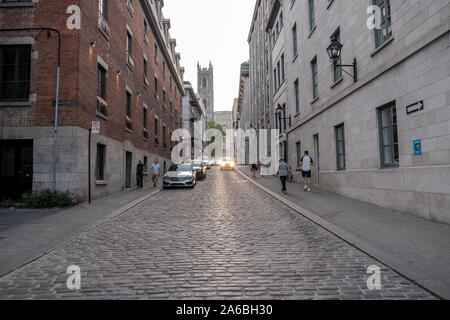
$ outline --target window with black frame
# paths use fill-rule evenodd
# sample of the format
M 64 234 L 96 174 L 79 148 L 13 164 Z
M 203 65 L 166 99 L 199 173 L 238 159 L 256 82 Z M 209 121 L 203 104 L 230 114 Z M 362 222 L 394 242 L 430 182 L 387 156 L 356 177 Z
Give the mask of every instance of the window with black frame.
M 373 0 L 373 4 L 379 7 L 381 15 L 380 28 L 375 28 L 375 47 L 377 48 L 384 44 L 385 42 L 391 38 L 392 34 L 391 19 L 390 4 L 390 0 Z
M 31 61 L 31 45 L 4 45 L 0 47 L 0 102 L 28 102 L 30 94 L 30 83 Z
M 381 167 L 395 167 L 399 165 L 399 150 L 398 143 L 397 120 L 396 108 L 395 101 L 387 105 L 382 107 L 378 109 L 378 117 L 380 137 L 380 145 L 381 163 Z
M 336 143 L 336 152 L 337 166 L 337 170 L 345 170 L 346 168 L 346 164 L 345 143 L 345 129 L 344 124 L 341 124 L 335 127 Z

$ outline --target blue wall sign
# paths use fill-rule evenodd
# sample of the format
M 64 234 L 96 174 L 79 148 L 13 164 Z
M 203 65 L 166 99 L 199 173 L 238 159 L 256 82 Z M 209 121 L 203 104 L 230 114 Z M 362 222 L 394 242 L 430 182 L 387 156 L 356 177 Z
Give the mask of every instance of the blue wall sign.
M 414 155 L 418 156 L 421 155 L 422 155 L 422 145 L 421 140 L 418 140 L 414 141 Z

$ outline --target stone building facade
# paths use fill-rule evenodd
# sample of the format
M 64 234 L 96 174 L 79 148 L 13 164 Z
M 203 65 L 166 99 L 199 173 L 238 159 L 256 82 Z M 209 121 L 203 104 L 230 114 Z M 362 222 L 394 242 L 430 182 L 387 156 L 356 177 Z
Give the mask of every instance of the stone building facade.
M 202 99 L 203 104 L 207 114 L 207 121 L 214 120 L 214 70 L 211 61 L 208 68 L 203 68 L 198 64 L 197 80 L 198 84 L 197 87 L 197 91 Z
M 189 155 L 185 154 L 183 159 L 188 160 L 194 159 L 196 150 L 195 141 L 195 126 L 196 124 L 201 126 L 202 132 L 206 132 L 207 125 L 206 122 L 206 111 L 203 105 L 203 102 L 199 94 L 196 93 L 191 83 L 187 81 L 184 82 L 184 87 L 186 94 L 183 98 L 183 129 L 189 132 L 190 137 L 190 141 L 184 141 L 183 144 L 189 144 L 191 152 Z M 196 148 L 201 148 L 203 143 L 204 142 L 200 142 L 201 144 Z
M 2 60 L 2 68 L 13 68 L 14 72 L 2 74 L 0 110 L 1 185 L 10 182 L 17 184 L 13 193 L 2 187 L 2 197 L 17 196 L 27 191 L 51 188 L 53 184 L 52 164 L 53 160 L 53 127 L 55 119 L 55 101 L 58 42 L 55 32 L 50 33 L 37 31 L 10 32 L 3 29 L 17 28 L 50 27 L 61 31 L 61 62 L 60 101 L 56 155 L 56 186 L 58 190 L 69 191 L 78 196 L 80 201 L 86 200 L 88 192 L 88 169 L 89 131 L 92 121 L 100 121 L 100 134 L 92 135 L 91 150 L 91 178 L 92 194 L 94 198 L 135 186 L 135 168 L 139 161 L 149 164 L 156 158 L 160 160 L 162 167 L 170 165 L 172 143 L 170 134 L 182 125 L 183 70 L 180 65 L 180 56 L 175 50 L 175 42 L 170 36 L 170 20 L 164 18 L 162 13 L 163 1 L 62 0 L 28 1 L 1 3 L 0 10 L 0 45 L 3 57 L 9 57 L 10 61 Z M 80 28 L 69 28 L 72 14 L 78 13 L 79 7 Z M 14 78 L 7 78 L 6 74 L 21 75 Z
M 248 38 L 250 60 L 249 58 L 250 88 L 250 104 L 251 124 L 254 129 L 266 129 L 270 130 L 275 122 L 275 114 L 272 107 L 273 103 L 273 89 L 271 80 L 272 58 L 269 34 L 265 30 L 270 16 L 271 10 L 270 1 L 264 0 L 257 0 L 256 2 L 250 30 Z
M 321 189 L 440 222 L 450 223 L 450 61 L 450 2 L 440 0 L 418 1 L 372 0 L 359 1 L 278 0 L 270 2 L 274 18 L 274 11 L 283 12 L 285 41 L 286 99 L 287 116 L 293 120 L 287 127 L 288 160 L 293 168 L 298 167 L 301 154 L 307 149 L 315 162 L 313 177 L 315 185 Z M 334 69 L 326 50 L 333 35 L 343 44 L 341 64 L 351 65 L 355 58 L 357 63 L 357 82 L 353 81 L 353 68 Z M 380 24 L 374 28 L 369 23 L 374 21 L 367 12 L 373 4 L 381 10 L 372 11 Z M 274 23 L 267 25 L 267 30 L 273 38 Z M 278 51 L 276 43 L 272 48 L 273 54 Z
M 241 63 L 239 82 L 238 106 L 237 109 L 238 114 L 237 117 L 237 128 L 241 129 L 246 130 L 255 125 L 252 121 L 253 119 L 253 110 L 251 102 L 250 89 L 250 84 L 249 63 L 247 62 Z
M 233 128 L 233 116 L 232 111 L 218 111 L 216 112 L 215 113 L 215 119 L 214 121 L 222 126 L 224 129 L 229 128 L 229 129 Z

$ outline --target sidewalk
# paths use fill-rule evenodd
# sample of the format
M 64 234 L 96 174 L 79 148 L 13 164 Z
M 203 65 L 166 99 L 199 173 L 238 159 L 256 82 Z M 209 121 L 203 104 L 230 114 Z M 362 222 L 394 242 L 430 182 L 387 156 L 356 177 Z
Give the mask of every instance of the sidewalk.
M 132 189 L 114 194 L 92 201 L 92 204 L 84 203 L 68 209 L 33 210 L 28 209 L 20 210 L 0 210 L 0 277 L 12 271 L 30 261 L 39 257 L 80 234 L 98 226 L 119 215 L 160 192 L 162 189 L 154 189 L 148 184 L 143 190 Z
M 371 255 L 382 261 L 417 283 L 445 298 L 450 300 L 450 226 L 433 222 L 407 214 L 375 206 L 364 202 L 333 194 L 316 190 L 309 193 L 303 192 L 303 186 L 299 184 L 287 183 L 288 194 L 284 195 L 281 191 L 281 183 L 278 177 L 251 178 L 250 167 L 239 167 L 238 171 L 246 175 L 251 180 L 275 193 L 275 197 L 281 197 L 291 202 L 316 216 L 318 221 L 324 221 L 323 226 L 330 229 L 342 230 L 342 238 L 351 238 L 351 243 Z M 334 232 L 341 236 L 338 232 Z

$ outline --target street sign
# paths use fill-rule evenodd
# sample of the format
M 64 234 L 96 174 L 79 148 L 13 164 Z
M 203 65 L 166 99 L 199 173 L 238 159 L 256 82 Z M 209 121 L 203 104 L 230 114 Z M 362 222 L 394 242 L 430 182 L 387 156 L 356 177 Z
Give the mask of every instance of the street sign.
M 92 123 L 91 130 L 92 134 L 100 134 L 100 121 L 93 121 Z
M 424 109 L 424 102 L 422 101 L 420 101 L 416 103 L 406 107 L 406 111 L 408 115 L 412 113 L 414 113 L 420 111 Z

